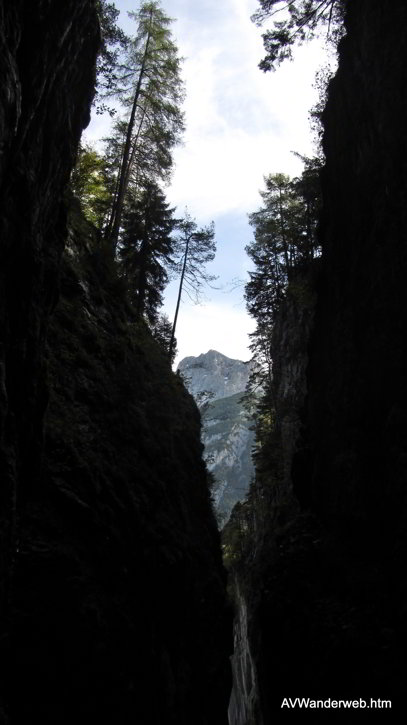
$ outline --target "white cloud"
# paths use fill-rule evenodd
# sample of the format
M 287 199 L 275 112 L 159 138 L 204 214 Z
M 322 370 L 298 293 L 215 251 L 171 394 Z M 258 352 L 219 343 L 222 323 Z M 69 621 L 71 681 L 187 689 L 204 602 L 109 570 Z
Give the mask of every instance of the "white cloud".
M 291 175 L 298 174 L 302 165 L 290 152 L 312 153 L 308 123 L 308 112 L 316 99 L 312 86 L 315 70 L 323 61 L 322 44 L 315 43 L 298 49 L 294 63 L 286 63 L 275 73 L 262 73 L 257 66 L 263 55 L 261 31 L 249 19 L 258 7 L 258 0 L 163 0 L 164 11 L 176 20 L 172 28 L 181 55 L 185 57 L 183 71 L 187 93 L 185 105 L 186 132 L 183 146 L 174 151 L 176 166 L 172 185 L 167 191 L 168 200 L 181 213 L 186 205 L 201 226 L 213 218 L 221 227 L 219 254 L 210 271 L 220 275 L 220 284 L 226 284 L 236 273 L 236 269 L 248 269 L 249 261 L 244 252 L 244 245 L 249 241 L 251 232 L 231 219 L 241 219 L 260 205 L 259 189 L 263 187 L 263 176 L 280 170 Z M 180 313 L 177 334 L 180 357 L 199 354 L 211 348 L 238 359 L 249 359 L 247 334 L 255 325 L 245 312 L 243 303 L 235 308 L 236 295 L 198 307 L 184 303 Z M 108 135 L 108 122 L 97 116 L 87 135 L 92 138 Z M 166 310 L 171 319 L 174 311 L 174 292 L 169 288 L 166 297 Z M 134 0 L 115 0 L 121 11 L 134 9 Z M 127 26 L 128 32 L 134 32 L 134 23 Z M 225 230 L 225 220 L 230 220 L 230 227 Z M 127 20 L 123 11 L 120 19 Z
M 241 308 L 231 307 L 227 304 L 211 303 L 202 306 L 182 305 L 176 331 L 176 336 L 180 353 L 177 358 L 176 365 L 184 356 L 196 356 L 213 348 L 233 359 L 249 360 L 251 355 L 248 349 L 249 340 L 248 335 L 254 328 L 254 323 Z
M 193 11 L 177 27 L 181 53 L 186 56 L 184 67 L 187 93 L 185 109 L 187 127 L 184 146 L 175 151 L 176 168 L 169 194 L 170 202 L 182 208 L 187 205 L 194 216 L 205 219 L 235 211 L 249 211 L 258 204 L 258 189 L 263 185 L 263 175 L 278 171 L 294 174 L 299 172 L 300 164 L 290 152 L 312 153 L 308 123 L 308 111 L 315 101 L 315 93 L 312 88 L 315 70 L 322 61 L 321 44 L 315 43 L 299 49 L 294 62 L 282 66 L 277 73 L 263 74 L 257 67 L 263 52 L 260 31 L 249 20 L 258 4 L 252 0 L 224 0 L 229 12 L 216 15 L 209 0 L 212 33 L 208 34 L 209 27 L 195 23 Z
M 292 174 L 298 173 L 301 164 L 290 152 L 290 148 L 284 146 L 278 138 L 272 138 L 266 133 L 252 135 L 240 129 L 229 129 L 220 134 L 203 136 L 199 144 L 187 144 L 177 152 L 177 167 L 171 187 L 168 192 L 170 202 L 181 207 L 187 206 L 193 215 L 204 221 L 233 211 L 248 212 L 259 205 L 258 190 L 263 187 L 263 174 L 283 170 Z M 303 146 L 298 147 L 303 151 Z

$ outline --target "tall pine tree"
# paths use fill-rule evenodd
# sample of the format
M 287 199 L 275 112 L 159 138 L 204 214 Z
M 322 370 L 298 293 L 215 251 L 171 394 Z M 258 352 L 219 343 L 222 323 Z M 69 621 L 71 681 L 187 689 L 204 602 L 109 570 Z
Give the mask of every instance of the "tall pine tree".
M 123 218 L 123 228 L 119 249 L 120 266 L 127 283 L 129 297 L 138 316 L 143 317 L 152 325 L 156 325 L 159 308 L 161 307 L 163 291 L 168 282 L 168 270 L 174 266 L 173 254 L 175 242 L 172 233 L 177 223 L 173 216 L 174 211 L 165 200 L 165 196 L 156 183 L 149 181 L 137 196 L 130 197 Z
M 172 38 L 170 27 L 172 20 L 165 14 L 156 0 L 144 1 L 139 10 L 128 14 L 137 24 L 137 32 L 128 45 L 120 76 L 113 91 L 127 110 L 125 122 L 119 130 L 119 144 L 118 167 L 116 173 L 116 183 L 109 222 L 106 229 L 106 236 L 114 252 L 118 242 L 126 194 L 132 184 L 143 183 L 149 178 L 168 180 L 172 165 L 172 149 L 179 142 L 184 126 L 183 115 L 180 109 L 184 94 L 184 89 L 180 74 L 180 61 L 177 48 Z
M 272 361 L 270 346 L 273 324 L 290 279 L 309 264 L 320 251 L 317 235 L 317 224 L 320 208 L 320 196 L 319 173 L 321 165 L 321 160 L 301 157 L 304 163 L 304 171 L 300 177 L 292 179 L 283 174 L 272 174 L 265 178 L 265 190 L 260 192 L 264 204 L 259 210 L 249 215 L 249 221 L 254 230 L 254 240 L 246 247 L 246 251 L 254 265 L 254 270 L 248 273 L 250 278 L 245 287 L 245 298 L 249 313 L 256 321 L 256 328 L 251 337 L 251 349 L 257 364 L 253 384 L 270 382 Z

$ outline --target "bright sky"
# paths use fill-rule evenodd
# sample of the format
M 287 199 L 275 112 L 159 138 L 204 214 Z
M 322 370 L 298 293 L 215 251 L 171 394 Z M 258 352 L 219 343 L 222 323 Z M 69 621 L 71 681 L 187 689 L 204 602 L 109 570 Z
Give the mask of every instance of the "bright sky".
M 183 146 L 176 149 L 174 155 L 176 166 L 171 186 L 166 190 L 168 202 L 177 207 L 177 214 L 182 216 L 185 206 L 200 226 L 215 221 L 217 257 L 207 270 L 219 276 L 216 289 L 207 289 L 204 304 L 195 307 L 186 295 L 180 310 L 176 333 L 179 353 L 177 360 L 214 349 L 230 357 L 245 360 L 250 359 L 248 334 L 254 327 L 254 321 L 246 314 L 243 296 L 243 284 L 236 285 L 234 280 L 246 280 L 249 261 L 244 249 L 253 236 L 246 216 L 262 204 L 258 192 L 263 186 L 263 175 L 280 172 L 296 175 L 301 172 L 301 164 L 291 152 L 296 151 L 306 155 L 313 153 L 307 113 L 317 99 L 313 86 L 315 73 L 325 58 L 319 42 L 299 48 L 292 63 L 287 62 L 274 73 L 264 73 L 256 67 L 263 56 L 262 33 L 249 19 L 258 6 L 257 0 L 162 0 L 163 10 L 174 19 L 173 31 L 180 53 L 184 57 L 183 76 L 186 82 L 186 130 Z M 116 0 L 115 4 L 121 12 L 120 20 L 130 33 L 135 26 L 133 21 L 129 27 L 126 11 L 139 8 L 137 0 Z M 85 133 L 88 140 L 97 139 L 106 134 L 106 121 L 97 116 Z M 167 288 L 164 311 L 173 319 L 176 300 L 176 282 Z

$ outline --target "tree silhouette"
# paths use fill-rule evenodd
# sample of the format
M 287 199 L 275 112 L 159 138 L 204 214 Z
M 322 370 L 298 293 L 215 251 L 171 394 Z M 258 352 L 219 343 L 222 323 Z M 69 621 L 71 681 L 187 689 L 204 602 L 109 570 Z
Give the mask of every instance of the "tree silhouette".
M 168 179 L 172 164 L 171 150 L 179 141 L 184 128 L 183 115 L 180 109 L 184 94 L 180 73 L 180 62 L 176 45 L 172 39 L 170 28 L 171 20 L 162 10 L 158 2 L 154 0 L 141 3 L 139 11 L 128 13 L 137 23 L 137 33 L 128 44 L 125 58 L 120 71 L 120 75 L 111 93 L 117 96 L 129 111 L 125 123 L 119 122 L 116 128 L 120 139 L 119 146 L 117 180 L 109 222 L 105 234 L 114 253 L 117 246 L 126 192 L 135 174 L 138 182 L 144 183 L 147 176 L 151 181 L 152 175 L 147 173 L 148 159 L 154 157 L 155 180 L 159 177 Z
M 177 249 L 179 256 L 177 268 L 180 274 L 180 282 L 170 344 L 170 355 L 172 354 L 175 333 L 183 290 L 185 289 L 188 295 L 195 303 L 199 303 L 201 291 L 204 285 L 214 281 L 216 277 L 207 273 L 204 266 L 215 258 L 216 244 L 214 239 L 215 233 L 214 223 L 199 229 L 195 220 L 186 212 L 185 217 L 178 224 L 179 233 L 177 237 Z
M 343 32 L 343 17 L 347 0 L 259 0 L 260 8 L 253 14 L 251 19 L 259 26 L 263 25 L 266 20 L 282 13 L 282 19 L 274 21 L 272 29 L 265 32 L 262 37 L 266 55 L 259 64 L 259 68 L 265 72 L 276 69 L 284 59 L 292 59 L 292 50 L 294 45 L 312 39 L 322 27 L 326 27 L 328 35 L 335 45 Z
M 168 269 L 173 268 L 175 261 L 173 256 L 176 242 L 171 235 L 178 221 L 173 217 L 174 209 L 170 208 L 161 189 L 154 182 L 148 182 L 137 197 L 130 197 L 123 219 L 123 228 L 119 249 L 120 266 L 127 283 L 129 297 L 139 317 L 145 317 L 151 325 L 156 323 L 159 308 L 162 304 L 162 294 L 168 282 Z

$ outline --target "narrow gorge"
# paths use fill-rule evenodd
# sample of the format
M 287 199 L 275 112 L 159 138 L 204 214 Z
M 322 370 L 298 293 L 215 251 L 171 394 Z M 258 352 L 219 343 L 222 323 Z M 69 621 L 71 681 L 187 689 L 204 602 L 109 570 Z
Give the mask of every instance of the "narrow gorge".
M 83 130 L 89 122 L 101 36 L 97 0 L 0 0 L 0 623 L 0 723 L 6 725 L 276 725 L 290 719 L 295 697 L 325 702 L 323 710 L 298 708 L 293 720 L 314 722 L 350 719 L 333 701 L 352 700 L 356 709 L 378 710 L 383 723 L 401 721 L 406 710 L 407 508 L 407 146 L 407 4 L 402 0 L 347 0 L 338 71 L 330 84 L 323 118 L 325 165 L 321 173 L 323 206 L 318 233 L 323 255 L 292 275 L 272 331 L 272 426 L 253 468 L 241 464 L 255 440 L 239 404 L 250 366 L 213 351 L 181 362 L 180 375 L 172 371 L 169 356 L 131 303 L 111 251 L 68 186 Z M 216 441 L 227 432 L 233 452 L 224 470 Z M 215 489 L 209 470 L 216 462 L 223 483 Z M 224 528 L 220 533 L 212 500 L 215 496 Z M 191 394 L 203 393 L 200 412 Z

